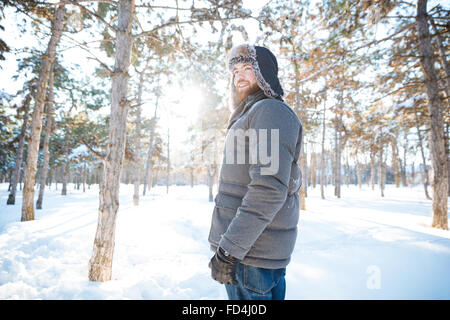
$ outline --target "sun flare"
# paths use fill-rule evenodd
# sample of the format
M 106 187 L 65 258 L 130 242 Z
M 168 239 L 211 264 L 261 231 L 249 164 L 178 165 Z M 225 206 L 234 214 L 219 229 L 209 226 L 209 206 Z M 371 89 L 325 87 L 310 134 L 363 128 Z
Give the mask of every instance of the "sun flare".
M 171 108 L 171 112 L 173 116 L 178 117 L 190 122 L 195 120 L 197 118 L 200 107 L 203 102 L 203 94 L 200 88 L 194 84 L 190 84 L 183 87 L 175 87 L 168 91 L 168 95 L 167 97 L 170 101 L 172 105 Z

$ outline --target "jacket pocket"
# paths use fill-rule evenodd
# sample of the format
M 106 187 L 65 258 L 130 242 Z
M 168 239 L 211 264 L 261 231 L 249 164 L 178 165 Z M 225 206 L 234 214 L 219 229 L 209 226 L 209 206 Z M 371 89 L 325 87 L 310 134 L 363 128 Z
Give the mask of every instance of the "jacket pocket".
M 259 268 L 247 265 L 243 265 L 243 284 L 246 289 L 250 290 L 262 295 L 266 294 L 275 287 L 278 283 L 280 279 L 285 273 L 285 268 L 277 269 L 269 269 Z

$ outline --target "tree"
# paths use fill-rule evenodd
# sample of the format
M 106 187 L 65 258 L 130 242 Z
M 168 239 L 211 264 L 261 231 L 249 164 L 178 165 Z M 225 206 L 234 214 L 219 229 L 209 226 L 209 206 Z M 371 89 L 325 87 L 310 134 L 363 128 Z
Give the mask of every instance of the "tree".
M 431 118 L 431 149 L 433 168 L 433 227 L 448 230 L 448 216 L 447 212 L 448 200 L 448 178 L 447 157 L 445 149 L 444 137 L 443 114 L 444 104 L 439 92 L 438 73 L 435 69 L 435 60 L 432 46 L 427 17 L 427 0 L 418 0 L 417 7 L 416 25 L 418 34 L 418 42 L 421 55 L 421 63 L 425 77 L 428 101 L 428 107 Z
M 53 92 L 54 82 L 54 71 L 51 69 L 50 74 L 46 104 L 44 111 L 46 115 L 45 130 L 43 150 L 43 162 L 41 170 L 39 185 L 39 195 L 36 204 L 36 209 L 42 209 L 43 197 L 48 173 L 49 161 L 49 147 L 50 137 L 53 125 L 53 110 L 54 96 Z
M 42 114 L 46 96 L 46 92 L 51 70 L 55 60 L 56 54 L 56 48 L 60 39 L 62 32 L 64 12 L 64 5 L 59 5 L 55 11 L 54 18 L 52 22 L 52 34 L 45 54 L 43 58 L 41 70 L 38 82 L 35 103 L 31 125 L 31 137 L 28 146 L 28 152 L 26 161 L 25 178 L 23 194 L 22 217 L 22 221 L 34 220 L 34 189 L 37 165 L 38 152 L 42 127 Z
M 118 18 L 116 37 L 116 46 L 115 63 L 112 78 L 111 101 L 111 111 L 108 143 L 104 165 L 102 184 L 100 190 L 100 199 L 98 224 L 94 242 L 93 254 L 89 262 L 89 279 L 92 281 L 107 281 L 111 279 L 114 244 L 116 215 L 119 203 L 118 202 L 120 181 L 119 180 L 124 155 L 125 141 L 126 123 L 128 108 L 127 96 L 128 92 L 128 67 L 130 63 L 130 59 L 133 40 L 131 29 L 134 13 L 134 1 L 121 0 L 118 5 Z
M 17 188 L 18 183 L 23 160 L 23 156 L 26 134 L 28 126 L 29 111 L 30 107 L 30 103 L 32 98 L 32 94 L 28 93 L 24 99 L 21 109 L 23 110 L 21 131 L 20 132 L 18 138 L 19 141 L 15 159 L 15 165 L 11 181 L 11 187 L 7 202 L 8 205 L 15 205 L 15 199 Z
M 135 162 L 134 171 L 135 174 L 134 179 L 134 190 L 133 199 L 134 205 L 139 205 L 139 188 L 141 176 L 142 157 L 141 154 L 141 129 L 142 123 L 141 116 L 142 94 L 144 83 L 144 77 L 146 69 L 149 67 L 150 58 L 147 58 L 146 63 L 142 71 L 138 72 L 139 76 L 138 94 L 137 99 L 136 109 L 135 130 L 135 141 L 134 164 Z
M 12 99 L 10 95 L 0 90 L 0 179 L 4 180 L 10 170 L 12 160 L 13 162 L 14 149 L 13 147 L 17 140 L 14 134 L 15 129 L 17 125 L 16 121 L 15 121 L 9 117 L 7 112 L 11 109 L 10 103 Z M 19 108 L 18 108 L 17 112 L 20 113 Z M 18 107 L 13 105 L 12 107 Z

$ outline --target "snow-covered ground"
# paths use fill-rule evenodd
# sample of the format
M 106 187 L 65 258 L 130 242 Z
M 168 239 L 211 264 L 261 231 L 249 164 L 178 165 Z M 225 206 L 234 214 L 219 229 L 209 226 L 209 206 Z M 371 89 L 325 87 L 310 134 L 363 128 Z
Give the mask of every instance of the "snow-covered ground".
M 113 269 L 113 280 L 105 283 L 88 282 L 88 262 L 91 255 L 98 214 L 98 188 L 93 186 L 84 193 L 70 185 L 67 196 L 60 196 L 60 190 L 47 190 L 42 210 L 35 210 L 36 221 L 20 222 L 21 194 L 17 197 L 15 206 L 6 206 L 7 184 L 0 184 L 0 299 L 227 299 L 224 287 L 210 279 L 208 264 L 211 254 L 207 240 L 213 204 L 207 201 L 208 191 L 207 186 L 172 186 L 168 195 L 164 187 L 156 187 L 135 206 L 132 202 L 133 185 L 122 185 L 116 235 Z M 431 228 L 431 201 L 425 199 L 423 187 L 403 188 L 387 185 L 384 198 L 364 185 L 362 192 L 355 186 L 343 186 L 341 199 L 334 198 L 332 186 L 326 189 L 327 200 L 321 200 L 319 188 L 308 188 L 307 211 L 301 211 L 297 244 L 286 273 L 287 287 L 286 299 L 450 299 L 450 232 Z

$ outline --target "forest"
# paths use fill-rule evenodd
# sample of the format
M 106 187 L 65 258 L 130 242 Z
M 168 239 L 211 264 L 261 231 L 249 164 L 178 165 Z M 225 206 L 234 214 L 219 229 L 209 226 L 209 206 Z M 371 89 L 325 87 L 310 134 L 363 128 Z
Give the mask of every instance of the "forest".
M 449 49 L 450 7 L 448 2 L 420 0 L 271 0 L 267 1 L 193 0 L 47 0 L 3 0 L 0 5 L 0 183 L 8 184 L 7 205 L 20 207 L 21 221 L 34 221 L 36 211 L 46 207 L 46 190 L 56 189 L 65 197 L 71 184 L 78 190 L 88 190 L 93 185 L 99 185 L 98 222 L 92 257 L 89 263 L 89 279 L 94 282 L 111 280 L 115 225 L 121 184 L 134 186 L 133 202 L 136 206 L 156 186 L 164 186 L 168 194 L 173 186 L 208 185 L 204 198 L 212 202 L 217 185 L 229 111 L 227 54 L 234 45 L 250 43 L 270 48 L 279 61 L 279 74 L 285 94 L 284 99 L 299 117 L 303 126 L 303 144 L 299 161 L 303 180 L 299 194 L 302 211 L 308 209 L 308 191 L 320 187 L 322 199 L 347 197 L 341 187 L 346 185 L 367 186 L 379 197 L 384 197 L 387 183 L 399 188 L 423 184 L 423 193 L 432 203 L 432 224 L 434 228 L 448 230 L 448 203 L 450 175 Z M 325 193 L 327 185 L 333 187 L 333 193 Z

